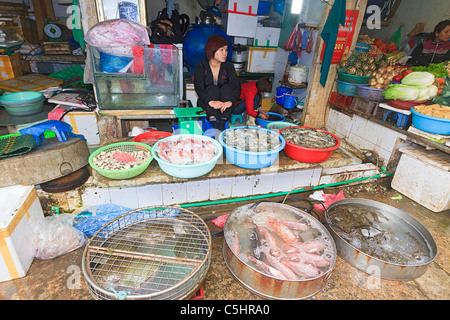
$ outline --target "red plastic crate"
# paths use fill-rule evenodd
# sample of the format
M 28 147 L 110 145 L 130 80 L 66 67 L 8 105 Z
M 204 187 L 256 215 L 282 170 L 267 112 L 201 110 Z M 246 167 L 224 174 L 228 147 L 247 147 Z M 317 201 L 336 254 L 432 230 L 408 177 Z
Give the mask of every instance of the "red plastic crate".
M 204 295 L 203 294 L 203 290 L 202 285 L 196 292 L 189 300 L 203 300 Z
M 346 108 L 350 106 L 353 100 L 353 97 L 351 96 L 347 96 L 340 94 L 336 92 L 332 92 L 330 96 L 330 98 L 328 102 L 329 103 L 335 106 L 342 108 Z

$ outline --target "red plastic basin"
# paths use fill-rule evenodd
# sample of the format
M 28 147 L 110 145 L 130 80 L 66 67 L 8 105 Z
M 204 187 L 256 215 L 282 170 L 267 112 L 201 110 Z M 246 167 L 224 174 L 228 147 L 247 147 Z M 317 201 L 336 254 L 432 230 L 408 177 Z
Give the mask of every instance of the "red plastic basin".
M 427 102 L 428 102 L 428 100 L 424 101 L 408 101 L 399 99 L 393 100 L 395 99 L 386 100 L 388 105 L 398 109 L 405 110 L 409 110 L 416 105 L 423 104 Z
M 291 158 L 298 161 L 308 163 L 319 163 L 324 161 L 328 159 L 332 154 L 340 145 L 340 140 L 333 134 L 329 132 L 316 128 L 315 129 L 324 132 L 334 137 L 336 141 L 336 145 L 330 148 L 322 148 L 324 149 L 316 148 L 309 148 L 297 145 L 291 143 L 286 140 L 286 144 L 283 150 L 286 155 Z M 299 126 L 295 127 L 290 128 L 305 128 L 312 129 L 312 127 Z M 279 131 L 281 136 L 283 130 L 287 129 L 286 127 Z
M 149 131 L 151 132 L 147 132 L 140 134 L 133 138 L 133 142 L 138 142 L 145 143 L 151 146 L 152 146 L 158 141 L 162 139 L 173 135 L 173 134 L 169 132 L 157 131 Z

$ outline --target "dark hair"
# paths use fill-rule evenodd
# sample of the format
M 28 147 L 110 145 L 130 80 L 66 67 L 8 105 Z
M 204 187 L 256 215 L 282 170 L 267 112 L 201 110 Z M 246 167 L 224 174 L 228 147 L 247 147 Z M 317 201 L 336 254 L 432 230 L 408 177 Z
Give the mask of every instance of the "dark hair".
M 442 21 L 437 24 L 434 29 L 432 36 L 433 39 L 436 40 L 436 33 L 440 33 L 443 30 L 448 26 L 450 25 L 450 20 L 448 19 L 443 21 Z
M 208 60 L 209 60 L 213 58 L 216 51 L 222 47 L 228 45 L 230 42 L 224 37 L 223 36 L 214 34 L 215 35 L 210 36 L 207 41 L 205 47 L 205 55 Z
M 267 77 L 262 77 L 264 78 L 261 78 L 257 81 L 256 86 L 259 95 L 263 94 L 261 93 L 263 92 L 271 92 L 272 90 L 272 83 L 271 79 Z

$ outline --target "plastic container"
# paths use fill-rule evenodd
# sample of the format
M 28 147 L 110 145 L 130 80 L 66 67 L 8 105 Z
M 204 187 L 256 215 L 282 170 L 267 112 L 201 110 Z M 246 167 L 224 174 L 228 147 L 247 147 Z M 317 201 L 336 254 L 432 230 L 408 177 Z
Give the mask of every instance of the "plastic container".
M 415 128 L 431 133 L 439 134 L 444 135 L 450 135 L 450 119 L 446 119 L 435 117 L 430 116 L 422 114 L 416 111 L 413 108 L 410 110 L 412 114 L 412 123 Z
M 336 86 L 337 92 L 342 95 L 349 96 L 353 97 L 357 95 L 359 85 L 353 83 L 345 82 L 340 80 L 336 80 L 337 85 Z
M 272 122 L 267 125 L 267 129 L 272 130 L 278 133 L 278 131 L 284 128 L 293 126 L 297 126 L 297 124 L 281 121 L 275 121 L 277 122 Z
M 284 153 L 289 157 L 293 159 L 301 162 L 312 163 L 319 163 L 324 161 L 328 159 L 332 154 L 340 145 L 340 140 L 333 134 L 323 130 L 317 128 L 314 130 L 319 130 L 331 135 L 336 139 L 336 145 L 330 148 L 326 148 L 322 149 L 318 148 L 310 148 L 304 147 L 290 143 L 286 141 L 286 145 L 284 149 Z M 304 128 L 313 129 L 310 127 L 308 127 L 296 126 L 300 128 Z M 282 132 L 285 128 L 279 131 L 281 136 Z
M 276 101 L 277 103 L 282 105 L 284 102 L 284 95 L 287 94 L 291 94 L 293 91 L 293 89 L 289 87 L 283 86 L 279 86 L 281 87 L 277 87 L 276 92 Z
M 218 160 L 223 154 L 223 149 L 221 145 L 216 140 L 211 138 L 207 136 L 188 134 L 179 134 L 159 140 L 154 146 L 152 150 L 152 154 L 154 158 L 158 163 L 160 167 L 165 173 L 174 177 L 181 178 L 194 178 L 202 176 L 210 172 L 215 166 Z M 160 158 L 156 151 L 159 143 L 173 139 L 178 139 L 181 137 L 199 137 L 204 140 L 212 142 L 217 149 L 214 157 L 210 160 L 205 162 L 193 164 L 175 164 L 164 160 Z
M 100 148 L 96 150 L 90 155 L 89 159 L 89 163 L 93 169 L 97 171 L 100 174 L 108 178 L 113 179 L 128 179 L 137 176 L 146 170 L 154 157 L 150 157 L 150 159 L 144 163 L 136 167 L 128 169 L 118 170 L 109 170 L 103 169 L 98 167 L 93 164 L 93 160 L 100 152 L 105 151 L 113 151 L 118 149 L 124 152 L 129 152 L 142 150 L 146 150 L 150 152 L 152 148 L 146 144 L 137 142 L 121 142 L 117 143 L 114 143 Z
M 359 42 L 357 42 L 355 46 L 355 49 L 356 51 L 367 52 L 371 49 L 371 45 Z
M 387 104 L 392 107 L 403 110 L 409 110 L 416 105 L 423 104 L 427 102 L 428 101 L 408 101 L 399 99 L 393 100 L 395 99 L 389 99 L 388 101 L 387 99 Z
M 265 129 L 269 123 L 276 121 L 284 121 L 285 119 L 285 117 L 280 114 L 271 112 L 267 112 L 268 116 L 269 114 L 269 118 L 268 120 L 264 120 L 260 118 L 256 118 L 256 124 L 264 127 Z
M 0 97 L 0 105 L 2 105 L 10 115 L 17 116 L 23 116 L 35 114 L 41 112 L 43 109 L 43 104 L 45 99 L 44 95 L 40 92 L 32 91 L 23 91 L 21 92 L 16 92 L 7 94 Z
M 385 101 L 384 97 L 383 96 L 384 89 L 378 89 L 365 86 L 357 86 L 357 95 L 361 98 L 367 101 L 372 101 L 381 102 Z
M 291 94 L 287 94 L 285 95 L 284 96 L 284 100 L 283 107 L 287 109 L 294 109 L 296 106 L 298 102 L 298 96 L 290 95 Z
M 257 15 L 261 15 L 265 16 L 269 14 L 272 5 L 272 1 L 259 1 L 258 4 Z
M 173 135 L 173 134 L 169 132 L 157 131 L 149 131 L 151 132 L 147 132 L 140 134 L 133 138 L 133 142 L 138 142 L 147 144 L 151 146 L 152 146 L 158 141 L 162 139 Z
M 247 128 L 243 126 L 239 127 L 234 127 L 226 130 L 222 132 L 219 136 L 219 142 L 224 148 L 225 155 L 227 160 L 234 165 L 244 168 L 249 169 L 260 169 L 271 165 L 275 162 L 278 157 L 279 153 L 285 146 L 285 141 L 283 137 L 279 134 L 279 138 L 281 142 L 281 146 L 273 150 L 262 152 L 248 151 L 237 149 L 233 147 L 229 146 L 223 141 L 223 137 L 226 131 L 231 130 L 237 130 Z M 270 131 L 269 129 L 263 128 L 258 128 L 259 130 L 263 130 Z
M 368 84 L 370 79 L 373 77 L 371 76 L 359 76 L 347 74 L 339 72 L 337 72 L 338 76 L 338 80 L 339 80 L 350 83 L 364 84 Z
M 329 103 L 335 106 L 342 108 L 346 108 L 350 106 L 353 100 L 353 97 L 340 94 L 336 92 L 332 92 L 330 96 L 330 98 L 328 102 Z
M 388 122 L 389 122 L 400 128 L 405 128 L 411 115 L 407 115 L 400 112 L 398 112 L 390 110 L 385 110 L 384 116 L 383 117 L 383 121 Z

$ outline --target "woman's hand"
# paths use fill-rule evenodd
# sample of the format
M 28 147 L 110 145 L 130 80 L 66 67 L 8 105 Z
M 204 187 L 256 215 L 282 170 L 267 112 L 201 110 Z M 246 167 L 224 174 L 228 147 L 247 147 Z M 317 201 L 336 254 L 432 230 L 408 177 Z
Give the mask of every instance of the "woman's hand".
M 262 119 L 263 120 L 267 120 L 269 119 L 269 115 L 265 112 L 260 109 L 258 109 L 259 113 L 258 117 Z
M 210 101 L 209 104 L 212 108 L 217 109 L 221 109 L 222 105 L 222 102 L 220 101 Z
M 222 102 L 222 104 L 221 109 L 220 107 L 221 112 L 225 112 L 224 111 L 232 106 L 232 102 L 228 101 L 226 102 Z

